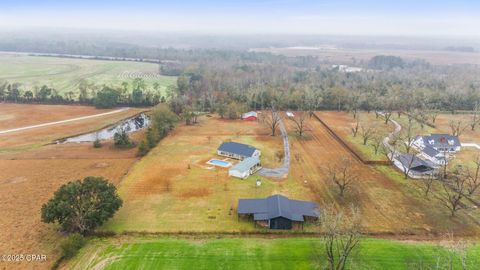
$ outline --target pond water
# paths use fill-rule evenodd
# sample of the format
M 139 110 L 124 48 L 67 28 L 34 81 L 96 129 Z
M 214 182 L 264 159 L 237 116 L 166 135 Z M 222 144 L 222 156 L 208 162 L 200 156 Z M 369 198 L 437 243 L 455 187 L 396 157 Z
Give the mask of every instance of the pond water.
M 136 116 L 122 121 L 111 127 L 109 127 L 93 132 L 72 137 L 56 142 L 59 143 L 70 143 L 93 142 L 97 139 L 102 140 L 112 139 L 115 133 L 123 130 L 130 133 L 140 130 L 150 125 L 150 121 L 148 117 L 143 113 Z

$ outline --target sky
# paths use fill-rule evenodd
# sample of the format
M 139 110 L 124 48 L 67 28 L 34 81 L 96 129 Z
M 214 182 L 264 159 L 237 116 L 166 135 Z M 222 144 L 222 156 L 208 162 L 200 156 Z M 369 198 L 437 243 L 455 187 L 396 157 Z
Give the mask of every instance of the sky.
M 207 33 L 250 34 L 318 34 L 357 35 L 447 36 L 480 37 L 480 0 L 399 0 L 395 1 L 385 0 L 366 0 L 362 1 L 344 0 L 296 0 L 224 0 L 202 1 L 184 0 L 157 1 L 149 0 L 85 0 L 81 1 L 55 0 L 0 0 L 0 29 L 9 29 L 37 27 L 60 28 L 135 30 L 145 31 Z

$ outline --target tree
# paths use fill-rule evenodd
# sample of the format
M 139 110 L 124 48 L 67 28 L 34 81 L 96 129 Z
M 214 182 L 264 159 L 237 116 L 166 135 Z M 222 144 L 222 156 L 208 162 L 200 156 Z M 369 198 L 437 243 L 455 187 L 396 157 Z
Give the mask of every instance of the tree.
M 475 129 L 477 125 L 480 121 L 479 110 L 479 106 L 478 102 L 476 102 L 474 108 L 473 113 L 471 119 L 470 126 L 472 131 L 475 131 Z
M 371 126 L 362 125 L 361 127 L 361 131 L 360 132 L 362 137 L 363 143 L 363 145 L 367 145 L 367 143 L 371 137 L 372 137 L 375 132 L 375 129 Z
M 357 116 L 355 123 L 351 128 L 351 130 L 354 138 L 355 137 L 356 137 L 358 133 L 360 126 L 360 122 L 358 117 Z
M 466 178 L 462 174 L 460 169 L 456 168 L 453 172 L 449 173 L 447 178 L 443 179 L 442 182 L 443 192 L 439 193 L 438 198 L 444 205 L 445 207 L 449 209 L 452 217 L 454 217 L 457 211 L 465 208 L 467 206 L 463 203 L 463 199 L 466 198 L 467 184 Z
M 352 206 L 349 215 L 347 215 L 341 211 L 337 211 L 333 206 L 331 206 L 324 209 L 321 216 L 322 233 L 322 241 L 324 248 L 322 253 L 326 258 L 328 264 L 326 268 L 322 269 L 337 270 L 345 270 L 350 256 L 355 249 L 360 245 L 361 240 L 360 213 L 358 209 Z
M 115 186 L 102 177 L 94 177 L 90 176 L 83 179 L 83 181 L 78 180 L 62 185 L 54 194 L 53 198 L 43 205 L 41 211 L 41 217 L 43 222 L 48 223 L 59 223 L 63 231 L 70 233 L 78 232 L 84 235 L 92 231 L 114 215 L 115 212 L 122 206 L 122 202 L 117 193 Z
M 407 165 L 408 166 L 403 165 L 404 178 L 407 179 L 410 173 L 412 166 L 414 162 L 417 157 L 418 153 L 415 152 L 409 155 L 406 155 L 407 158 L 408 156 Z
M 473 162 L 475 166 L 474 167 L 473 171 L 469 168 L 465 168 L 466 172 L 465 174 L 467 182 L 467 191 L 469 196 L 473 195 L 477 190 L 480 186 L 480 154 L 478 154 L 476 158 Z
M 374 149 L 375 155 L 377 155 L 379 150 L 382 145 L 384 138 L 381 134 L 377 133 L 375 133 L 372 137 L 372 141 L 371 145 Z
M 94 101 L 95 106 L 98 108 L 111 108 L 116 106 L 118 102 L 119 97 L 119 93 L 114 89 L 107 86 L 104 86 L 102 90 L 98 92 Z
M 462 121 L 460 120 L 456 121 L 452 120 L 448 122 L 451 129 L 451 132 L 452 136 L 460 136 L 463 132 L 468 126 L 464 126 Z
M 357 181 L 358 177 L 358 172 L 354 169 L 352 160 L 348 158 L 343 158 L 336 163 L 329 165 L 327 169 L 330 181 L 338 187 L 340 197 L 343 197 L 346 190 L 353 184 Z
M 133 146 L 133 142 L 130 139 L 127 132 L 125 130 L 121 129 L 114 134 L 114 145 L 119 148 L 128 148 Z
M 300 112 L 296 112 L 294 116 L 289 118 L 294 124 L 295 126 L 295 130 L 299 137 L 303 137 L 306 126 L 307 115 L 308 114 L 303 111 L 298 111 Z
M 273 109 L 269 112 L 270 113 L 265 112 L 263 117 L 263 121 L 269 128 L 271 132 L 271 136 L 275 136 L 276 132 L 277 129 L 280 124 L 281 119 L 280 118 L 277 112 Z
M 414 142 L 417 135 L 418 134 L 416 129 L 415 128 L 414 123 L 413 121 L 409 121 L 405 130 L 403 138 L 404 144 L 403 144 L 405 148 L 406 153 L 410 153 L 411 150 Z
M 428 197 L 429 193 L 430 192 L 434 182 L 435 182 L 436 179 L 434 175 L 432 174 L 425 178 L 422 178 L 422 181 L 425 193 L 424 192 L 425 197 Z

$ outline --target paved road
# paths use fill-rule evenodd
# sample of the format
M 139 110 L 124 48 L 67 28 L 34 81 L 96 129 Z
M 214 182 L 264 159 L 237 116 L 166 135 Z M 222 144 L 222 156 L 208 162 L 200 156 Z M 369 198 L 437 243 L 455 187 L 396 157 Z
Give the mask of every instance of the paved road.
M 286 129 L 282 120 L 280 120 L 279 128 L 281 132 L 283 140 L 284 146 L 284 159 L 283 164 L 281 167 L 275 168 L 263 168 L 258 171 L 258 174 L 262 176 L 280 178 L 284 178 L 288 176 L 290 163 L 290 155 L 289 146 L 288 135 Z
M 480 145 L 475 143 L 461 143 L 461 146 L 464 147 L 473 147 L 479 149 L 480 149 Z
M 392 119 L 389 119 L 389 122 L 393 123 L 395 127 L 395 130 L 386 137 L 384 138 L 383 142 L 384 146 L 388 148 L 389 149 L 391 153 L 395 152 L 393 146 L 389 143 L 391 139 L 395 136 L 400 133 L 402 127 L 401 126 L 398 122 Z M 394 158 L 391 155 L 390 154 L 390 159 Z M 380 112 L 379 114 L 381 115 L 385 115 L 384 114 Z
M 128 110 L 130 108 L 123 108 L 121 109 L 120 109 L 104 113 L 97 114 L 93 115 L 79 117 L 70 119 L 46 123 L 28 126 L 23 127 L 0 131 L 0 135 L 10 133 L 21 131 L 38 128 L 56 125 L 68 123 L 78 121 L 94 118 L 109 115 L 114 114 Z

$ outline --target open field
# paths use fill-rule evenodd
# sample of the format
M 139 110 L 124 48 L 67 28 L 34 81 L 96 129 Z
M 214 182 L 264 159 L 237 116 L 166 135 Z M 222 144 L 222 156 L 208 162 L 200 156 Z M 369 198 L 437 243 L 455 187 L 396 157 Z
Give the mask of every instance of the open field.
M 172 76 L 164 76 L 158 75 L 159 66 L 157 64 L 123 61 L 113 61 L 63 58 L 32 56 L 5 54 L 0 54 L 0 81 L 5 80 L 12 83 L 17 82 L 21 84 L 21 89 L 26 90 L 31 90 L 36 86 L 40 87 L 44 85 L 54 88 L 62 94 L 72 91 L 78 94 L 78 87 L 82 79 L 100 86 L 104 84 L 117 87 L 120 87 L 122 82 L 126 82 L 131 83 L 135 77 L 140 77 L 144 79 L 149 89 L 153 89 L 152 86 L 154 82 L 158 82 L 160 86 L 159 92 L 164 93 L 168 86 L 176 83 L 176 77 Z
M 62 268 L 78 270 L 95 269 L 322 269 L 320 265 L 325 265 L 325 259 L 317 252 L 321 252 L 323 248 L 321 241 L 314 238 L 282 238 L 278 239 L 246 238 L 224 238 L 220 239 L 206 238 L 166 238 L 140 237 L 134 238 L 126 236 L 108 239 L 96 239 L 90 242 L 72 261 Z M 454 269 L 460 269 L 460 255 L 436 243 L 405 242 L 375 239 L 365 239 L 358 250 L 352 256 L 348 269 L 376 269 L 381 270 L 412 269 L 414 265 L 433 266 L 437 263 L 441 265 L 446 264 L 450 257 L 454 258 Z M 468 250 L 468 266 L 475 268 L 479 260 L 480 246 L 470 246 Z
M 260 48 L 252 49 L 253 51 L 266 52 L 289 56 L 316 56 L 325 61 L 329 61 L 333 64 L 339 64 L 344 63 L 351 64 L 355 61 L 369 61 L 373 56 L 380 55 L 389 55 L 398 56 L 408 60 L 423 59 L 433 64 L 439 64 L 443 65 L 454 64 L 480 64 L 480 53 L 440 51 L 416 50 L 401 50 L 369 49 L 354 49 L 332 48 L 315 48 Z
M 41 146 L 52 142 L 57 139 L 99 129 L 103 127 L 134 115 L 146 109 L 139 108 L 129 108 L 131 109 L 120 112 L 95 118 L 51 126 L 26 130 L 4 134 L 0 134 L 0 155 L 7 153 L 23 151 L 37 148 Z M 87 106 L 48 105 L 4 104 L 0 104 L 0 131 L 10 129 L 69 119 L 79 117 L 103 113 L 116 110 L 114 109 L 102 110 Z
M 42 145 L 54 139 L 78 133 L 90 131 L 108 124 L 112 123 L 136 113 L 136 108 L 121 113 L 72 123 L 5 134 L 0 136 L 0 206 L 2 210 L 0 217 L 0 254 L 47 254 L 47 262 L 27 263 L 8 265 L 0 262 L 0 269 L 48 269 L 59 256 L 59 244 L 62 236 L 56 231 L 56 226 L 43 224 L 40 220 L 40 211 L 42 204 L 46 202 L 62 184 L 91 175 L 104 177 L 117 184 L 137 160 L 136 149 L 120 150 L 114 148 L 111 142 L 105 142 L 103 147 L 95 150 L 90 143 L 80 144 Z M 0 111 L 2 116 L 7 116 L 0 123 L 1 129 L 42 123 L 44 121 L 55 121 L 80 116 L 94 114 L 105 111 L 83 106 L 29 105 L 0 104 Z M 141 136 L 140 132 L 131 136 L 137 139 Z
M 356 124 L 357 120 L 353 118 L 353 114 L 345 112 L 335 112 L 321 111 L 316 114 L 338 135 L 353 149 L 362 156 L 364 160 L 386 160 L 385 155 L 380 150 L 376 153 L 371 141 L 371 140 L 364 146 L 361 133 L 363 125 L 366 128 L 370 127 L 375 130 L 375 134 L 381 138 L 386 137 L 389 133 L 393 132 L 394 128 L 392 124 L 385 125 L 383 119 L 376 119 L 375 113 L 358 112 L 358 119 L 360 127 L 357 136 L 354 137 L 351 130 Z

